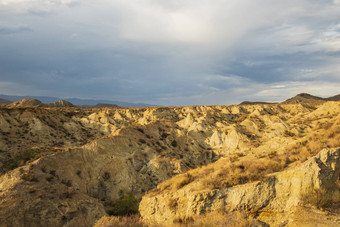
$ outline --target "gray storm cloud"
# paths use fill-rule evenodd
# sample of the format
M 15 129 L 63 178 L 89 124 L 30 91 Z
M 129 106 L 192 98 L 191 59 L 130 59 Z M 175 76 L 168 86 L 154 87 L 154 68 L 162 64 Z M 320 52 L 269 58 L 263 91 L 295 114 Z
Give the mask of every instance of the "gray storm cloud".
M 145 0 L 136 1 L 130 0 L 60 0 L 39 1 L 35 0 L 0 0 L 0 88 L 5 93 L 16 95 L 34 94 L 67 97 L 102 98 L 133 102 L 142 102 L 165 105 L 218 104 L 236 103 L 245 99 L 274 100 L 284 99 L 299 92 L 310 92 L 316 95 L 328 96 L 339 93 L 340 77 L 338 64 L 340 56 L 340 1 L 292 0 L 275 2 L 268 0 L 251 1 L 223 0 L 210 1 L 206 0 L 167 1 Z

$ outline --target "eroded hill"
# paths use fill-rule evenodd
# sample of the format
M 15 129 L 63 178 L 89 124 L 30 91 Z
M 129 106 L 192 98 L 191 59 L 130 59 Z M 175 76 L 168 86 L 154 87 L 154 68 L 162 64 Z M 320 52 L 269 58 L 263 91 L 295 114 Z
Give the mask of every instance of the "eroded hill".
M 178 209 L 186 202 L 179 202 L 175 194 L 184 190 L 187 197 L 202 191 L 214 193 L 254 182 L 271 182 L 266 175 L 296 168 L 312 156 L 317 155 L 321 149 L 340 146 L 340 102 L 325 102 L 308 104 L 283 104 L 224 106 L 206 106 L 121 109 L 107 108 L 86 110 L 74 108 L 0 108 L 0 117 L 1 131 L 0 135 L 1 163 L 3 174 L 0 178 L 0 222 L 8 226 L 23 226 L 29 222 L 33 226 L 90 226 L 103 215 L 116 213 L 113 204 L 118 200 L 120 191 L 132 192 L 139 200 L 146 192 L 151 191 L 142 201 L 152 212 L 146 211 L 140 206 L 142 217 L 147 222 L 152 216 L 173 213 L 170 219 L 159 218 L 164 221 L 190 217 L 194 212 L 186 217 L 179 217 L 175 215 L 183 212 Z M 174 199 L 172 203 L 168 201 L 159 207 L 150 202 L 145 202 L 149 197 L 155 198 L 166 195 Z M 208 212 L 214 210 L 210 208 L 203 211 Z M 211 205 L 200 203 L 207 207 Z

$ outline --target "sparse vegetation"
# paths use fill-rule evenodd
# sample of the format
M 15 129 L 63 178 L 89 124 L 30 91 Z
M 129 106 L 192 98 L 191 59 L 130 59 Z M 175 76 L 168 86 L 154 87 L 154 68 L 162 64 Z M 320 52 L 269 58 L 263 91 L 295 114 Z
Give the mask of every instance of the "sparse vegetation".
M 37 182 L 39 181 L 33 172 L 31 170 L 27 172 L 21 176 L 22 179 L 26 181 L 33 182 Z
M 102 177 L 104 181 L 108 181 L 109 180 L 111 176 L 109 172 L 105 171 Z
M 103 217 L 95 223 L 94 227 L 141 227 L 146 226 L 140 220 L 139 216 L 137 215 L 132 215 L 128 216 L 111 216 L 109 217 L 105 216 Z
M 177 208 L 178 204 L 176 200 L 174 199 L 170 199 L 168 203 L 168 205 L 171 210 L 175 210 Z
M 248 216 L 244 213 L 238 212 L 227 213 L 221 212 L 211 212 L 211 213 L 199 215 L 184 219 L 177 219 L 175 224 L 174 226 L 180 227 L 184 226 L 189 227 L 194 227 L 198 226 L 203 227 L 218 227 L 223 226 L 227 227 L 236 226 L 241 227 L 258 226 L 256 220 L 253 218 Z
M 206 214 L 198 215 L 191 217 L 183 219 L 179 219 L 175 220 L 172 226 L 179 227 L 197 227 L 195 226 L 204 227 L 218 227 L 223 226 L 227 227 L 236 226 L 242 227 L 257 226 L 256 219 L 248 216 L 244 213 L 238 212 L 227 213 L 221 212 L 213 212 Z M 143 223 L 140 219 L 139 215 L 135 215 L 123 216 L 105 216 L 103 217 L 95 223 L 94 227 L 141 227 L 150 226 Z
M 240 184 L 244 184 L 249 182 L 261 180 L 266 179 L 267 174 L 279 171 L 284 168 L 284 161 L 279 159 L 273 159 L 275 160 L 267 159 L 261 159 L 263 160 L 240 161 L 227 165 L 223 166 L 219 168 L 216 174 L 204 175 L 199 176 L 202 178 L 201 185 L 201 189 L 209 188 L 210 189 L 216 189 L 224 187 L 229 187 Z
M 138 200 L 132 192 L 128 192 L 121 190 L 119 193 L 119 198 L 118 200 L 111 203 L 110 215 L 127 215 L 136 214 L 138 211 Z
M 143 139 L 139 139 L 139 142 L 142 144 L 146 144 L 146 141 Z
M 311 205 L 321 209 L 330 208 L 340 208 L 340 176 L 339 176 L 336 182 L 334 187 L 328 189 L 320 188 L 314 189 L 316 188 L 311 188 L 301 195 L 301 201 L 306 205 Z
M 294 133 L 288 130 L 285 130 L 284 132 L 284 136 L 289 137 L 293 137 L 296 135 Z
M 9 171 L 24 165 L 28 162 L 32 161 L 40 157 L 41 157 L 42 153 L 41 150 L 37 149 L 28 149 L 30 150 L 25 150 L 21 152 L 18 153 L 15 157 L 8 160 L 4 162 L 3 169 L 5 172 Z
M 171 143 L 171 144 L 173 147 L 177 147 L 177 141 L 175 140 L 174 139 Z
M 195 181 L 200 182 L 200 190 L 211 189 L 216 189 L 235 186 L 233 185 L 243 184 L 254 181 L 262 180 L 266 179 L 268 174 L 282 170 L 286 165 L 287 160 L 279 157 L 273 158 L 263 158 L 259 160 L 239 160 L 231 162 L 227 159 L 223 159 L 203 167 L 188 171 L 187 173 L 176 176 L 169 180 L 158 185 L 157 190 L 152 190 L 151 193 L 155 193 L 158 191 L 172 191 L 180 189 L 195 180 Z
M 304 194 L 302 196 L 301 200 L 306 204 L 312 205 L 318 208 L 325 208 L 331 206 L 333 202 L 333 197 L 328 194 L 327 193 L 324 189 L 312 189 L 310 190 Z

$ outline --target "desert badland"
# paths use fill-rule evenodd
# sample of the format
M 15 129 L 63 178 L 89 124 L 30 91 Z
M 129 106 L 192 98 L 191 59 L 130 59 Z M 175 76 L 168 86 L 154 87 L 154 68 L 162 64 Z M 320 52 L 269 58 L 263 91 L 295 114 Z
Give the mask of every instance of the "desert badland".
M 60 102 L 54 105 L 44 105 L 31 99 L 0 106 L 0 226 L 93 226 L 97 221 L 97 226 L 123 226 L 129 224 L 129 218 L 120 218 L 120 216 L 138 213 L 132 226 L 314 226 L 340 226 L 340 103 L 335 96 L 331 99 L 316 99 L 306 93 L 277 104 L 252 103 L 245 105 L 131 108 L 93 108 L 85 109 L 73 107 L 68 103 Z

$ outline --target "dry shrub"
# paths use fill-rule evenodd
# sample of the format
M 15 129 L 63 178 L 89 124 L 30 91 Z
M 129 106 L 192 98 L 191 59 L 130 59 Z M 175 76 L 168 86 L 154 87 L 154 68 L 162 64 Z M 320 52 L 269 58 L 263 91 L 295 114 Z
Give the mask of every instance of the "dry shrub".
M 318 208 L 324 208 L 330 206 L 332 203 L 332 196 L 329 195 L 326 191 L 327 190 L 317 189 L 312 189 L 308 191 L 301 196 L 301 199 L 304 204 L 307 204 L 315 206 Z
M 325 189 L 322 188 L 316 189 L 311 188 L 301 195 L 301 200 L 305 205 L 308 204 L 314 206 L 318 208 L 339 208 L 340 206 L 340 176 L 338 176 L 335 183 L 331 188 Z
M 157 187 L 149 191 L 149 195 L 155 195 L 159 192 L 164 191 L 174 191 L 179 189 L 190 183 L 195 180 L 195 178 L 192 174 L 187 172 L 188 173 L 178 175 L 173 177 L 170 179 L 164 182 L 157 185 Z
M 105 216 L 100 219 L 95 223 L 94 227 L 141 227 L 145 226 L 140 219 L 139 215 L 131 215 L 129 216 L 111 216 L 109 217 Z
M 175 210 L 176 209 L 178 205 L 177 200 L 173 199 L 170 199 L 168 203 L 168 208 L 169 206 L 170 210 Z
M 19 152 L 15 157 L 14 157 L 4 162 L 2 167 L 4 171 L 5 172 L 9 171 L 24 165 L 27 163 L 37 159 L 44 155 L 43 153 L 44 152 L 39 149 L 30 149 Z
M 110 210 L 108 213 L 112 215 L 127 215 L 136 214 L 138 211 L 138 201 L 134 194 L 132 193 L 133 192 L 120 190 L 119 193 L 119 199 L 115 201 L 110 204 Z
M 288 130 L 285 130 L 283 135 L 286 137 L 293 137 L 296 135 L 294 133 Z
M 176 180 L 178 181 L 174 182 L 174 189 L 179 189 L 183 187 L 188 184 L 194 180 L 194 177 L 189 173 L 187 173 L 182 175 Z
M 210 175 L 205 177 L 201 180 L 200 181 L 201 187 L 204 189 L 218 189 L 222 187 L 226 187 L 231 186 L 226 183 L 225 184 L 225 179 L 227 178 L 229 174 L 229 170 L 226 168 L 222 168 L 217 174 L 212 177 Z
M 319 125 L 319 129 L 323 129 L 327 130 L 331 128 L 333 126 L 334 122 L 327 121 L 327 122 L 320 123 Z

